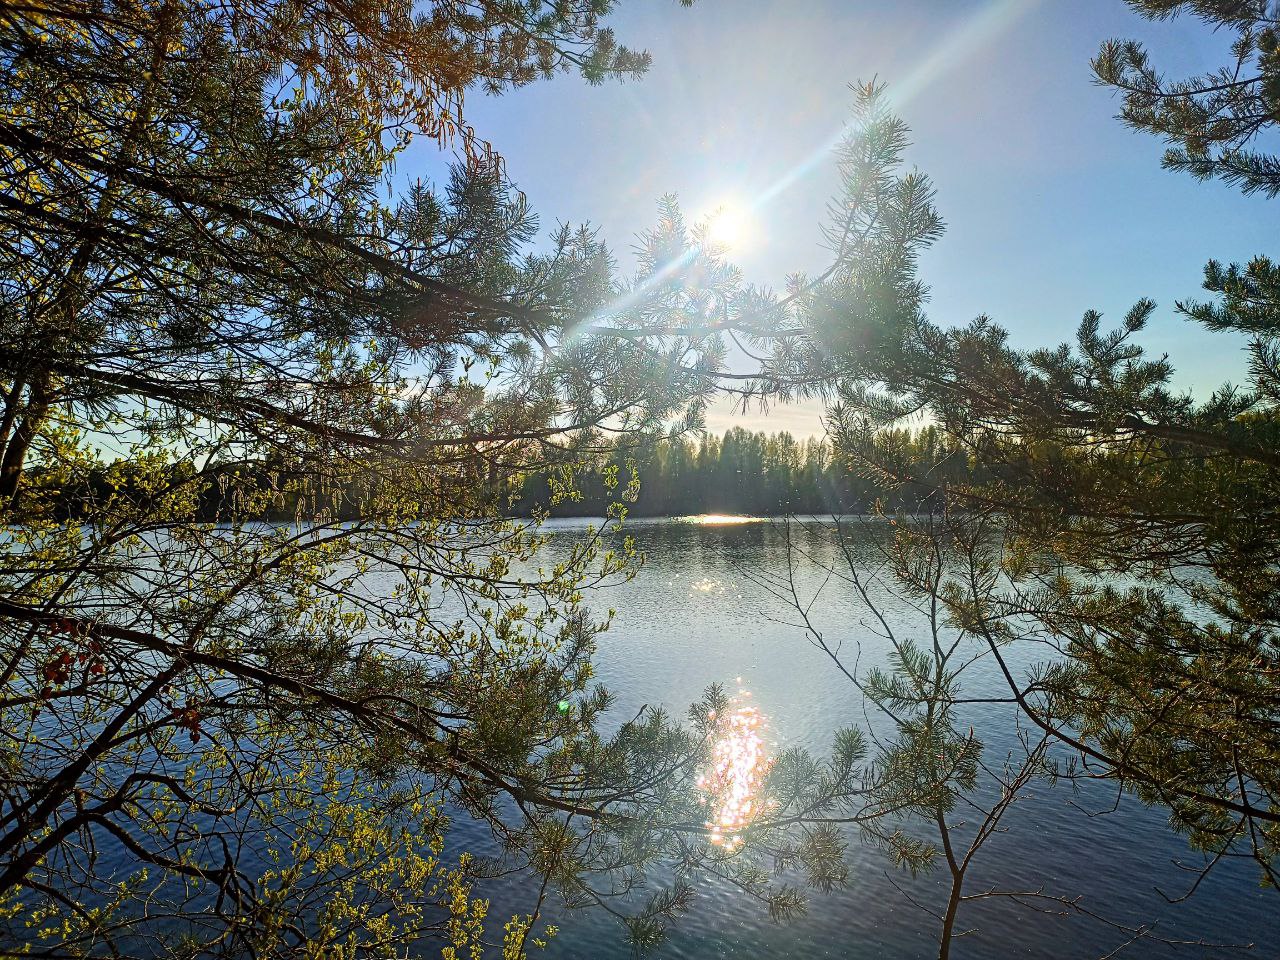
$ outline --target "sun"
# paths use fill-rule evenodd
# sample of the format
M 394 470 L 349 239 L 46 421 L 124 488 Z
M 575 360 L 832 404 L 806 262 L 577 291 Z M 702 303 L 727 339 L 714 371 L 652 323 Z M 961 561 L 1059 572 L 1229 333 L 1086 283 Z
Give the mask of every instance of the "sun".
M 717 205 L 706 216 L 706 239 L 710 244 L 727 251 L 739 251 L 751 241 L 754 235 L 754 221 L 748 206 L 736 200 L 726 200 Z

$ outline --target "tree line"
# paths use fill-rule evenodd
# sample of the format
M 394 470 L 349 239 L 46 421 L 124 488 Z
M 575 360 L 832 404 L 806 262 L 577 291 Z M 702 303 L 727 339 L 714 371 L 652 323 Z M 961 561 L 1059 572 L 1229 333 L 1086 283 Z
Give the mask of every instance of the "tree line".
M 674 437 L 643 449 L 624 449 L 605 459 L 603 469 L 582 472 L 572 494 L 555 499 L 547 476 L 540 474 L 525 478 L 513 502 L 516 514 L 527 515 L 540 508 L 555 516 L 604 516 L 621 494 L 604 481 L 611 471 L 639 482 L 625 502 L 631 516 L 666 517 L 713 513 L 771 516 L 911 511 L 924 505 L 926 498 L 908 485 L 901 485 L 877 471 L 861 470 L 842 457 L 827 439 L 816 437 L 798 439 L 788 432 L 772 433 L 733 427 L 721 435 L 707 433 L 699 437 Z M 965 448 L 949 442 L 944 432 L 932 425 L 917 429 L 887 429 L 875 440 L 881 449 L 891 450 L 911 462 L 943 465 L 934 472 L 938 480 L 973 482 L 976 474 Z
M 461 520 L 493 508 L 513 517 L 605 517 L 620 504 L 633 517 L 670 517 L 714 513 L 772 516 L 914 511 L 926 507 L 929 495 L 847 458 L 827 439 L 733 427 L 721 435 L 708 432 L 675 436 L 640 445 L 624 441 L 576 465 L 568 475 L 546 469 L 521 475 L 469 468 L 452 473 L 437 468 L 437 480 L 468 490 L 468 497 L 454 496 Z M 276 462 L 232 461 L 205 477 L 208 482 L 196 494 L 194 515 L 214 524 L 229 516 L 244 516 L 255 503 L 257 519 L 276 523 L 317 516 L 354 520 L 382 485 L 377 476 L 351 476 L 342 485 L 297 486 Z M 877 449 L 908 464 L 929 464 L 938 482 L 975 483 L 986 473 L 935 424 L 917 429 L 885 428 L 874 438 Z M 152 501 L 154 493 L 127 461 L 101 465 L 74 484 L 59 483 L 49 511 L 68 519 L 91 516 L 99 504 L 130 502 L 139 507 Z M 191 468 L 178 464 L 167 470 L 167 484 L 182 484 L 191 476 Z M 41 479 L 47 471 L 35 468 L 32 480 Z

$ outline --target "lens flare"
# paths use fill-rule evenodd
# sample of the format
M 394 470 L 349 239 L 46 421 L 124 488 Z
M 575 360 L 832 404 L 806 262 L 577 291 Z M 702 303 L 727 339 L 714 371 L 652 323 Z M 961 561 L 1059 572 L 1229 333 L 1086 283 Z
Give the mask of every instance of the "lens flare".
M 774 761 L 761 735 L 765 722 L 757 707 L 742 702 L 751 695 L 745 690 L 731 701 L 731 709 L 719 716 L 711 715 L 715 723 L 710 761 L 697 783 L 705 804 L 711 808 L 711 817 L 706 823 L 712 843 L 732 848 L 742 841 L 737 833 L 755 821 L 768 805 L 759 795 Z

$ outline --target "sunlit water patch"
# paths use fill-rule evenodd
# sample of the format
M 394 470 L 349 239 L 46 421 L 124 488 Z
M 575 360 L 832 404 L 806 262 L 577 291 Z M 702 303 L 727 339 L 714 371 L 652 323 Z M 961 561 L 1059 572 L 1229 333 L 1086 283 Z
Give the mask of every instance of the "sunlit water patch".
M 706 824 L 712 843 L 732 847 L 740 841 L 739 832 L 765 812 L 768 804 L 761 799 L 761 789 L 774 760 L 762 735 L 766 721 L 759 709 L 749 702 L 750 691 L 740 690 L 720 716 L 711 715 L 716 722 L 710 762 L 698 781 L 698 786 L 710 811 Z
M 703 526 L 719 526 L 764 523 L 767 518 L 753 516 L 722 514 L 703 514 L 677 518 L 676 522 L 696 524 Z

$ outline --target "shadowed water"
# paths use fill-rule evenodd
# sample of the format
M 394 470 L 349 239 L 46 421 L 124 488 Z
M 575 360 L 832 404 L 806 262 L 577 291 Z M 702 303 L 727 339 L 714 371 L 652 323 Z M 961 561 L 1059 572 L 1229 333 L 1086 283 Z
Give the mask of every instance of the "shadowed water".
M 970 871 L 966 893 L 997 889 L 1075 897 L 1083 909 L 1165 939 L 1254 944 L 1247 952 L 1196 943 L 1175 947 L 1144 935 L 1122 948 L 1135 935 L 1036 897 L 983 900 L 962 906 L 952 957 L 992 960 L 1019 957 L 1090 958 L 1110 955 L 1144 957 L 1280 956 L 1280 895 L 1259 889 L 1256 870 L 1247 862 L 1222 862 L 1185 903 L 1167 902 L 1187 892 L 1204 860 L 1166 827 L 1165 816 L 1098 783 L 1081 790 L 1037 783 L 1005 819 L 1006 831 L 989 840 Z M 679 717 L 712 681 L 751 689 L 754 703 L 769 719 L 766 738 L 773 749 L 799 744 L 826 754 L 834 728 L 868 722 L 856 689 L 793 622 L 794 613 L 755 584 L 748 573 L 787 571 L 786 536 L 771 523 L 635 522 L 627 527 L 649 560 L 636 580 L 601 592 L 592 602 L 620 611 L 614 627 L 600 638 L 597 675 L 616 694 L 615 723 L 631 717 L 642 705 L 661 706 Z M 852 836 L 849 885 L 829 895 L 813 890 L 807 916 L 788 925 L 773 924 L 761 906 L 721 886 L 704 883 L 694 904 L 655 955 L 662 958 L 936 957 L 938 921 L 922 908 L 940 909 L 949 880 L 944 869 L 914 879 Z M 884 662 L 884 645 L 866 625 L 869 614 L 849 590 L 829 582 L 812 608 L 812 619 L 850 664 L 860 655 L 862 668 Z M 616 920 L 601 912 L 552 910 L 545 918 L 562 926 L 544 956 L 604 960 L 631 956 Z M 985 744 L 988 762 L 997 762 L 1016 746 L 1014 718 L 1004 704 L 974 706 L 966 715 Z M 532 908 L 536 888 L 524 883 L 496 893 L 493 919 Z M 882 609 L 897 632 L 923 639 L 921 616 L 888 597 Z M 979 663 L 964 688 L 969 696 L 1000 696 L 1005 690 L 995 673 Z M 869 566 L 877 562 L 876 544 L 885 532 L 873 524 L 861 529 L 856 555 Z M 798 571 L 799 593 L 809 597 L 823 581 L 815 567 Z M 802 540 L 822 559 L 834 559 L 820 540 Z M 550 527 L 570 537 L 582 524 L 554 521 Z

